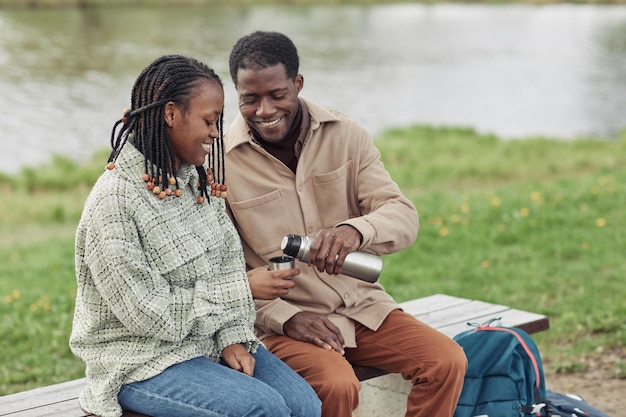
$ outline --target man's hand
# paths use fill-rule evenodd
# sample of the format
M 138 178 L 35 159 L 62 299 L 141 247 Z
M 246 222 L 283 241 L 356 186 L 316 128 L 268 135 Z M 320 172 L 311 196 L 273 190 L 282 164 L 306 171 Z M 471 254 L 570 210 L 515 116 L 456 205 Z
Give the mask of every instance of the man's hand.
M 222 352 L 222 357 L 229 367 L 235 370 L 242 372 L 247 375 L 253 376 L 255 364 L 255 359 L 245 348 L 242 344 L 233 344 L 224 348 Z
M 300 274 L 300 270 L 296 268 L 280 270 L 271 270 L 266 266 L 261 266 L 247 272 L 248 281 L 250 286 L 253 298 L 257 299 L 270 300 L 286 295 L 290 289 L 295 287 L 294 277 Z
M 326 272 L 334 275 L 339 274 L 343 266 L 345 258 L 349 253 L 357 249 L 361 243 L 362 237 L 359 231 L 352 227 L 347 225 L 343 225 L 335 228 L 320 230 L 316 236 L 309 249 L 309 262 L 317 267 L 320 272 Z
M 286 322 L 283 326 L 283 330 L 284 334 L 294 339 L 312 343 L 326 350 L 334 350 L 343 355 L 344 353 L 345 342 L 340 330 L 325 315 L 309 312 L 299 312 Z

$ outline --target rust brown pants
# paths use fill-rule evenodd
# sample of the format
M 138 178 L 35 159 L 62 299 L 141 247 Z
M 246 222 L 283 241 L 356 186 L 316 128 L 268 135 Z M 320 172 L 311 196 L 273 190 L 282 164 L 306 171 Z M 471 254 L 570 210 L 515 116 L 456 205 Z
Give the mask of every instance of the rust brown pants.
M 351 364 L 381 368 L 391 373 L 399 373 L 413 384 L 407 400 L 407 417 L 449 417 L 453 415 L 462 386 L 467 364 L 466 358 L 462 350 L 452 339 L 398 309 L 390 313 L 378 330 L 374 332 L 356 322 L 356 334 L 357 348 L 346 348 L 345 357 L 336 352 L 324 350 L 310 343 L 297 341 L 286 336 L 272 336 L 262 340 L 267 348 L 305 378 L 315 390 L 322 401 L 322 417 L 350 417 L 358 405 L 360 384 L 354 373 Z

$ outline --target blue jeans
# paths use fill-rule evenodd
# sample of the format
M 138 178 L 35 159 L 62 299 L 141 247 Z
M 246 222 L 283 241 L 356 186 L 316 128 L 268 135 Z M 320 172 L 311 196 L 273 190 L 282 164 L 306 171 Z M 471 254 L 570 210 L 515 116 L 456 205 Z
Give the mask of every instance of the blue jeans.
M 256 361 L 253 377 L 232 369 L 224 364 L 216 363 L 204 357 L 198 357 L 170 367 L 155 377 L 123 386 L 118 396 L 118 400 L 123 409 L 159 417 L 319 417 L 321 413 L 321 403 L 316 394 L 309 384 L 283 362 L 260 345 L 258 351 L 253 355 Z

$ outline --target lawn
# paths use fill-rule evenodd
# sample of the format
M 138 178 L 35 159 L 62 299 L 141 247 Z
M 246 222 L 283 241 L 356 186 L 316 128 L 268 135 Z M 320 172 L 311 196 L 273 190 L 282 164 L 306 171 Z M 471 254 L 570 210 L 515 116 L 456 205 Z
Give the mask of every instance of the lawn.
M 535 335 L 547 372 L 585 372 L 585 355 L 616 347 L 623 348 L 626 342 L 626 267 L 624 262 L 626 197 L 626 134 L 614 140 L 579 139 L 575 141 L 541 138 L 508 141 L 462 128 L 416 126 L 388 130 L 375 139 L 388 170 L 420 212 L 420 232 L 417 242 L 405 251 L 385 257 L 380 281 L 399 302 L 436 293 L 442 293 L 504 304 L 549 315 L 552 329 Z M 73 268 L 73 236 L 87 193 L 106 162 L 106 150 L 84 165 L 59 157 L 48 165 L 24 169 L 16 175 L 0 175 L 1 208 L 0 229 L 0 352 L 0 395 L 84 376 L 84 365 L 69 352 L 68 344 L 76 286 Z M 613 375 L 626 379 L 626 362 L 616 361 Z

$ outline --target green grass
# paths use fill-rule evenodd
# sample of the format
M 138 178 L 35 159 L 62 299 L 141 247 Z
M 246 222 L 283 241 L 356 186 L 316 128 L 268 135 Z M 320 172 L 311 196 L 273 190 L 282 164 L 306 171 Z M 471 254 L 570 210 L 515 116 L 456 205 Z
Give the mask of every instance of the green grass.
M 609 347 L 624 347 L 626 340 L 626 288 L 624 258 L 625 243 L 624 232 L 626 205 L 626 136 L 614 141 L 582 140 L 571 142 L 543 139 L 504 142 L 493 136 L 481 136 L 470 130 L 441 128 L 415 127 L 409 130 L 391 130 L 379 142 L 388 168 L 401 187 L 417 206 L 421 221 L 420 235 L 415 245 L 408 250 L 388 257 L 381 280 L 391 294 L 401 301 L 432 293 L 439 292 L 504 304 L 550 315 L 552 330 L 536 335 L 549 371 L 582 371 L 586 368 L 581 360 L 585 355 Z M 616 364 L 615 375 L 624 375 L 623 368 Z
M 386 166 L 420 213 L 420 234 L 416 243 L 405 251 L 386 257 L 381 282 L 398 301 L 440 293 L 483 300 L 547 314 L 551 321 L 551 330 L 534 335 L 542 354 L 547 372 L 584 372 L 584 356 L 610 348 L 624 349 L 626 342 L 626 280 L 624 228 L 626 208 L 626 136 L 610 141 L 587 139 L 572 141 L 537 139 L 503 141 L 494 136 L 480 135 L 470 129 L 418 126 L 387 131 L 376 139 Z M 59 157 L 48 166 L 28 168 L 13 176 L 0 175 L 1 209 L 0 226 L 0 335 L 0 395 L 81 377 L 84 365 L 70 353 L 68 346 L 75 289 L 73 265 L 73 235 L 89 188 L 102 170 L 108 152 L 102 152 L 84 166 Z M 615 363 L 613 376 L 626 379 L 624 361 Z

